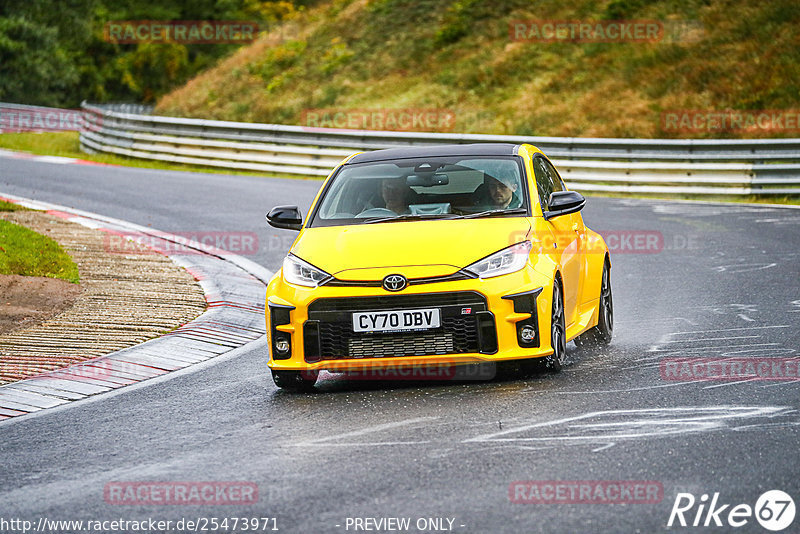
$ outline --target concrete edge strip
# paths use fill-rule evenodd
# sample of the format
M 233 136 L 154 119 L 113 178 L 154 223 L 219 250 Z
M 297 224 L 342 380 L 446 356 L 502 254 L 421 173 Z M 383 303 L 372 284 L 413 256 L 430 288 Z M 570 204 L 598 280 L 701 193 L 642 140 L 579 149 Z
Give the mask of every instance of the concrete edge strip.
M 27 207 L 44 211 L 84 226 L 112 233 L 122 232 L 131 237 L 145 237 L 148 244 L 178 244 L 179 252 L 168 252 L 169 246 L 150 246 L 185 269 L 198 280 L 209 306 L 200 316 L 161 336 L 131 347 L 12 383 L 0 386 L 0 424 L 17 420 L 22 416 L 72 406 L 75 401 L 81 401 L 97 395 L 131 390 L 134 385 L 148 385 L 222 361 L 240 353 L 244 347 L 254 347 L 265 340 L 264 301 L 266 286 L 273 273 L 252 261 L 229 252 L 211 248 L 179 236 L 93 213 L 0 192 L 0 198 Z
M 47 163 L 58 164 L 75 164 L 101 166 L 118 166 L 120 165 L 101 163 L 82 159 L 59 156 L 38 155 L 27 152 L 4 149 L 0 149 L 0 157 L 3 157 L 17 159 L 22 159 Z

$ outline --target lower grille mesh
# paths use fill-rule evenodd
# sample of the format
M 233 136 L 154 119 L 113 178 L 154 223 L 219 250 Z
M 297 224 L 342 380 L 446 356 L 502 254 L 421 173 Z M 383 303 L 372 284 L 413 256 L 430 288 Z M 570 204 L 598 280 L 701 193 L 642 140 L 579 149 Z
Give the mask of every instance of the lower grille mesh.
M 319 333 L 319 356 L 313 361 L 327 360 L 422 356 L 481 352 L 476 312 L 487 309 L 485 298 L 475 292 L 459 293 L 348 299 L 341 298 L 316 300 L 309 308 L 309 318 L 317 322 Z M 441 312 L 441 327 L 427 331 L 392 333 L 358 333 L 353 331 L 351 315 L 353 311 L 413 309 L 423 307 L 438 307 Z
M 448 333 L 438 334 L 425 333 L 412 337 L 402 337 L 394 335 L 369 336 L 348 340 L 348 352 L 349 358 L 397 357 L 409 356 L 419 356 L 435 354 L 446 354 L 455 352 L 455 347 L 452 334 Z

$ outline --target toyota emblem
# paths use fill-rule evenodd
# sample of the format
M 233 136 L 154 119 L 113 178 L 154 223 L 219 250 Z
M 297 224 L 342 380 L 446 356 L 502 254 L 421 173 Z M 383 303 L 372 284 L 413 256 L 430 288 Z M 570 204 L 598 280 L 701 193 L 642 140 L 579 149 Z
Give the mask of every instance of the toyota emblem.
M 385 276 L 382 284 L 384 289 L 388 291 L 400 291 L 404 289 L 408 284 L 408 280 L 402 275 L 396 274 Z

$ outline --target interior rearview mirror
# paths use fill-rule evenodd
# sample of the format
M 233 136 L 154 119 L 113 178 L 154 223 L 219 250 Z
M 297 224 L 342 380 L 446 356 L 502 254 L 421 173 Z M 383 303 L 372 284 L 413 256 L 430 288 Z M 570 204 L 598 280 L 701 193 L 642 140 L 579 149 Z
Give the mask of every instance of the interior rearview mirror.
M 413 174 L 407 177 L 406 182 L 408 186 L 413 186 L 430 187 L 440 185 L 445 185 L 449 184 L 449 178 L 447 174 L 443 173 L 435 173 L 431 174 L 425 173 Z

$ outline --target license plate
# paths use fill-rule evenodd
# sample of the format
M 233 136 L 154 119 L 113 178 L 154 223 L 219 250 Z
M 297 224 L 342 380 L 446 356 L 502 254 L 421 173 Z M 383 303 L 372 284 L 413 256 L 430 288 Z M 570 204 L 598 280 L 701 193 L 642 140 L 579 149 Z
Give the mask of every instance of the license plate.
M 369 312 L 357 312 L 352 314 L 353 332 L 414 331 L 440 327 L 440 309 L 433 309 L 423 309 Z

